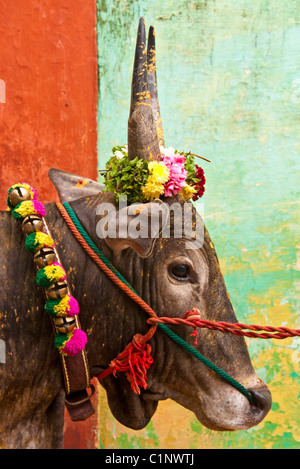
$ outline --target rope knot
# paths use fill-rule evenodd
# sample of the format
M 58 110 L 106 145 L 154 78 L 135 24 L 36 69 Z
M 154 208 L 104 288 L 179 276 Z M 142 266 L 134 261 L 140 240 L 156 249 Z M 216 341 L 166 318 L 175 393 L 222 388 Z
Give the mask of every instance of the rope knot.
M 194 329 L 194 331 L 190 334 L 193 338 L 194 336 L 194 346 L 198 345 L 197 344 L 197 339 L 198 335 L 197 326 L 195 323 L 195 321 L 200 319 L 200 312 L 197 308 L 193 307 L 192 310 L 187 311 L 184 315 L 183 318 L 185 320 L 189 321 L 193 323 L 192 326 Z
M 144 336 L 140 334 L 136 334 L 132 340 L 120 354 L 111 362 L 109 366 L 115 377 L 117 372 L 124 372 L 131 384 L 131 388 L 136 394 L 140 394 L 140 387 L 147 388 L 147 371 L 153 362 L 153 359 L 151 355 L 151 346 L 146 341 Z

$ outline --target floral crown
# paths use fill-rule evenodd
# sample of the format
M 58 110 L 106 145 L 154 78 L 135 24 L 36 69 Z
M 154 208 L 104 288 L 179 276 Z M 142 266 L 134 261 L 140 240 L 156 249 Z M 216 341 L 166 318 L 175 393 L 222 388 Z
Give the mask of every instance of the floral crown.
M 194 156 L 199 156 L 194 154 L 181 152 L 171 147 L 168 148 L 160 147 L 162 161 L 149 161 L 137 158 L 129 160 L 127 145 L 121 146 L 117 146 L 112 149 L 113 154 L 107 162 L 105 170 L 99 172 L 104 178 L 104 190 L 115 193 L 117 202 L 121 196 L 127 196 L 128 203 L 147 202 L 162 196 L 169 197 L 180 194 L 184 200 L 192 199 L 194 202 L 204 195 L 206 181 L 203 169 L 194 163 Z

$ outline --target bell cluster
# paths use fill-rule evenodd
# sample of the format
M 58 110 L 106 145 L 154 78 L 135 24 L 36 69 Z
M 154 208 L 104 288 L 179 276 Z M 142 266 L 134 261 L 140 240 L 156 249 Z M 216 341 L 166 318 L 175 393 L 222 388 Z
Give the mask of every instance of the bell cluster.
M 55 252 L 51 247 L 43 247 L 36 251 L 34 255 L 34 262 L 37 269 L 40 269 L 50 265 L 54 262 L 58 262 Z M 44 223 L 42 218 L 36 215 L 27 215 L 22 222 L 22 230 L 25 236 L 28 236 L 29 234 L 43 231 Z M 47 299 L 56 300 L 64 298 L 68 293 L 68 284 L 64 281 L 57 281 L 44 290 Z M 65 334 L 73 331 L 76 326 L 75 318 L 67 316 L 68 317 L 54 317 L 53 319 L 56 332 Z M 16 187 L 9 193 L 9 199 L 12 206 L 15 207 L 22 202 L 31 200 L 31 193 L 26 187 Z

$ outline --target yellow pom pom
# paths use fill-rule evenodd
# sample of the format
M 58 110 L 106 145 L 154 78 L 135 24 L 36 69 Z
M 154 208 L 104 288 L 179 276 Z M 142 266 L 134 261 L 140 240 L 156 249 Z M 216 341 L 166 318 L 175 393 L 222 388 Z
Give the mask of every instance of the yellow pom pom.
M 26 216 L 36 214 L 35 208 L 33 202 L 30 200 L 22 202 L 15 210 L 15 214 L 16 212 L 18 214 L 20 218 L 25 218 Z
M 54 243 L 53 239 L 48 235 L 44 233 L 40 232 L 37 232 L 35 235 L 35 243 L 36 247 L 42 247 L 46 246 L 51 247 Z

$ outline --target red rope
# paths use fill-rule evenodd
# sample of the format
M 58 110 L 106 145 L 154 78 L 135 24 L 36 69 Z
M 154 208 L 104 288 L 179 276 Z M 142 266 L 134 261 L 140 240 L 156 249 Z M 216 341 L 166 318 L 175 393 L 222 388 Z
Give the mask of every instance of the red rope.
M 247 325 L 240 323 L 229 323 L 221 321 L 219 322 L 200 319 L 200 313 L 195 308 L 185 313 L 184 318 L 177 318 L 163 317 L 151 318 L 146 321 L 150 324 L 161 323 L 176 325 L 182 325 L 182 324 L 193 327 L 206 328 L 213 330 L 218 330 L 223 332 L 241 336 L 245 336 L 253 338 L 270 339 L 283 339 L 296 336 L 300 336 L 300 329 L 291 329 L 284 327 L 261 326 L 253 324 L 254 325 Z M 254 332 L 247 332 L 244 330 L 257 331 L 265 331 L 260 333 Z M 190 317 L 192 313 L 193 318 Z

